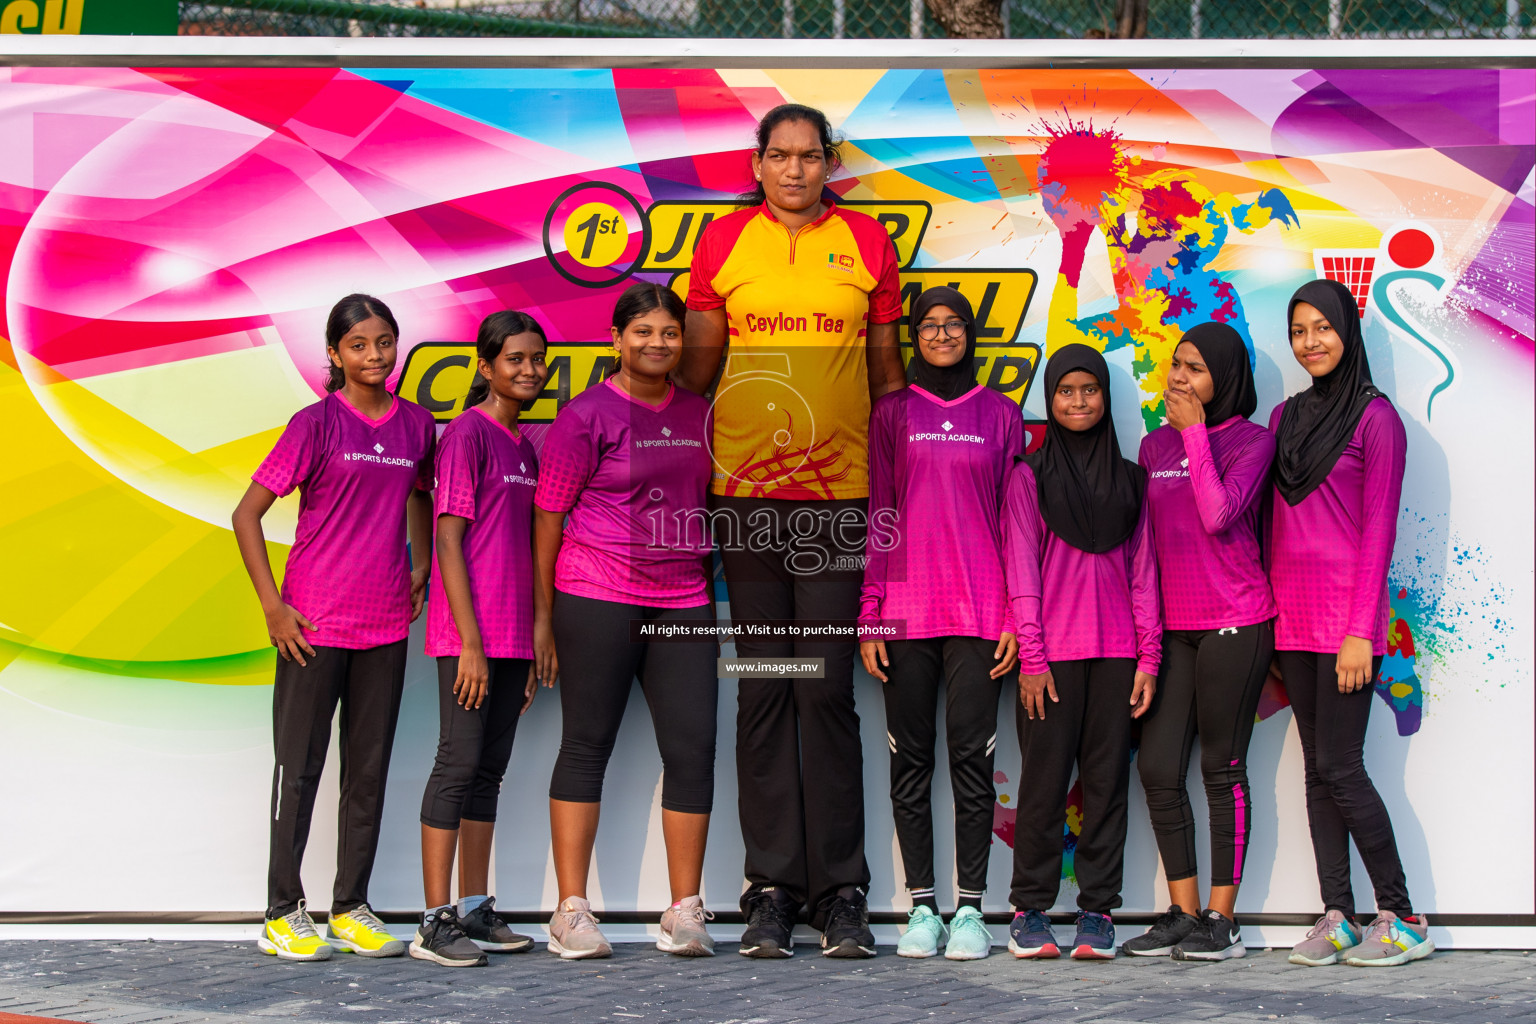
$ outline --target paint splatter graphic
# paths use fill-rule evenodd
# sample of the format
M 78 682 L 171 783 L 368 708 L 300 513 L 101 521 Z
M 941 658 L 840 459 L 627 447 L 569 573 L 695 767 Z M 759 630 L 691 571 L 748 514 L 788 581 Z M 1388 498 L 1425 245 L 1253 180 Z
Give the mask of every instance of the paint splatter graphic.
M 1400 608 L 1411 614 L 1408 591 L 1404 588 L 1397 588 L 1389 614 L 1388 649 L 1375 684 L 1376 692 L 1394 712 L 1399 736 L 1416 734 L 1422 724 L 1423 710 L 1423 687 L 1416 671 L 1417 656 L 1413 633 L 1413 622 L 1399 613 Z
M 1229 193 L 1212 193 L 1188 168 L 1166 168 L 1139 175 L 1140 159 L 1127 153 L 1117 133 L 1068 118 L 1063 125 L 1042 125 L 1049 139 L 1038 165 L 1038 187 L 1046 214 L 1063 242 L 1062 259 L 1050 305 L 1047 338 L 1047 353 L 1066 343 L 1083 342 L 1105 353 L 1124 346 L 1134 347 L 1133 369 L 1141 391 L 1143 415 L 1148 431 L 1161 425 L 1167 363 L 1186 329 L 1210 320 L 1229 324 L 1238 331 L 1251 355 L 1255 350 L 1240 299 L 1234 287 L 1211 267 L 1232 229 L 1250 234 L 1276 221 L 1295 228 L 1300 223 L 1291 201 L 1277 188 L 1265 189 L 1247 204 Z M 1106 243 L 1118 308 L 1108 313 L 1079 317 L 1078 292 L 1088 245 L 1097 233 Z
M 1080 780 L 1074 779 L 1067 798 L 1066 821 L 1063 832 L 1064 853 L 1061 870 L 1061 878 L 1069 884 L 1076 885 L 1075 872 L 1075 851 L 1082 826 L 1082 789 Z M 1014 844 L 1017 814 L 1012 797 L 1006 792 L 999 792 L 994 806 L 992 831 L 995 836 L 1011 849 Z M 1008 784 L 1009 778 L 1003 771 L 994 771 L 994 784 Z

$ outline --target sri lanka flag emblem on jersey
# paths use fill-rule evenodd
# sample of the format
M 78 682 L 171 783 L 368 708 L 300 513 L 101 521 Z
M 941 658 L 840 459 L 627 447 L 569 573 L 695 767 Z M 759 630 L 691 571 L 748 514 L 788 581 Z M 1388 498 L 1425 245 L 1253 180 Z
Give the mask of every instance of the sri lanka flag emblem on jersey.
M 828 264 L 849 273 L 853 273 L 855 265 L 855 260 L 853 256 L 835 253 L 828 253 Z

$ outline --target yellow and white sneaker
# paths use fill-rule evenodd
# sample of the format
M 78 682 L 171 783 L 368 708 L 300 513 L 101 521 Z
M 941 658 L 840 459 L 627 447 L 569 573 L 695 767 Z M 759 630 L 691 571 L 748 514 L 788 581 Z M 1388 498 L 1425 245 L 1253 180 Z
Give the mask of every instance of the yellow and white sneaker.
M 363 904 L 351 911 L 340 915 L 332 915 L 329 920 L 326 941 L 340 952 L 352 952 L 361 956 L 378 958 L 400 956 L 405 952 L 406 945 L 402 940 L 394 938 L 367 905 Z
M 316 961 L 330 959 L 333 947 L 320 938 L 314 922 L 307 913 L 305 901 L 301 900 L 296 910 L 282 918 L 266 920 L 262 935 L 258 939 L 258 947 L 267 954 L 294 961 Z

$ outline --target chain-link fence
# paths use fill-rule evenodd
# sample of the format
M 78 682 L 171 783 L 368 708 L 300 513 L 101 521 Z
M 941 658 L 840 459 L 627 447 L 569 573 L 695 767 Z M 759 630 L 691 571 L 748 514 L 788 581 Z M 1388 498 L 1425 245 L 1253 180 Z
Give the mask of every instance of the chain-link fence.
M 182 34 L 364 36 L 647 36 L 831 38 L 942 38 L 947 34 L 922 0 L 528 0 L 524 2 L 478 2 L 474 0 L 230 0 L 224 3 L 182 2 Z M 1536 17 L 1535 0 L 1147 0 L 1147 37 L 1160 38 L 1531 38 Z M 1115 36 L 1115 0 L 1001 0 L 1001 35 L 1016 38 L 1094 38 Z

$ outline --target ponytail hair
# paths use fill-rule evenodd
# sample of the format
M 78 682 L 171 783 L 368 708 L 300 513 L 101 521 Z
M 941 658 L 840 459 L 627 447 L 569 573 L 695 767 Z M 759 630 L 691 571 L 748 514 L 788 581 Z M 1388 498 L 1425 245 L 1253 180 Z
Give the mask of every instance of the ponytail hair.
M 398 324 L 388 306 L 376 297 L 355 292 L 344 297 L 333 306 L 326 322 L 325 335 L 327 352 L 337 351 L 339 356 L 339 344 L 355 326 L 367 320 L 376 317 L 383 320 L 399 340 Z M 329 359 L 326 365 L 328 376 L 325 382 L 325 390 L 330 393 L 340 390 L 345 384 L 344 370 Z
M 773 132 L 779 125 L 787 123 L 808 123 L 817 130 L 825 156 L 829 174 L 842 165 L 840 149 L 842 141 L 833 131 L 825 114 L 819 109 L 799 104 L 782 104 L 769 111 L 759 122 L 755 134 L 756 143 L 755 152 L 760 159 L 765 154 Z M 763 204 L 767 198 L 761 181 L 756 181 L 753 189 L 742 193 L 738 197 L 738 204 L 744 208 Z
M 535 333 L 547 347 L 547 336 L 541 325 L 530 315 L 520 311 L 502 310 L 489 315 L 482 320 L 476 340 L 476 350 L 478 358 L 492 364 L 500 354 L 507 338 L 524 333 Z M 472 369 L 472 381 L 464 402 L 464 410 L 483 402 L 489 393 L 489 380 L 480 373 L 477 362 Z
M 682 298 L 669 287 L 651 282 L 633 284 L 622 293 L 614 308 L 612 320 L 613 329 L 621 334 L 633 320 L 659 309 L 675 319 L 681 329 L 686 323 L 687 308 Z M 620 367 L 620 357 L 616 352 L 611 373 L 617 373 Z

